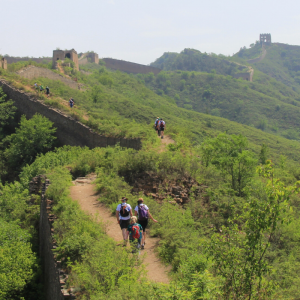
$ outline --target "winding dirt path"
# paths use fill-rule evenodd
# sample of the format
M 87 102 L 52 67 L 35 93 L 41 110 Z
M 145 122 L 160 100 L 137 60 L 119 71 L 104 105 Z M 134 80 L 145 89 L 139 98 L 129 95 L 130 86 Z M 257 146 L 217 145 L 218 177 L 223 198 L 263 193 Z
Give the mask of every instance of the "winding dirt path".
M 106 224 L 106 233 L 117 242 L 121 242 L 119 243 L 122 244 L 122 234 L 119 226 L 114 215 L 113 217 L 111 213 L 104 205 L 98 201 L 98 197 L 95 191 L 95 185 L 91 183 L 94 178 L 79 178 L 73 182 L 75 185 L 71 187 L 71 196 L 73 200 L 78 202 L 81 207 L 85 212 L 94 216 L 98 216 L 98 220 Z M 147 229 L 147 235 L 145 248 L 142 252 L 142 255 L 146 253 L 144 260 L 145 268 L 147 272 L 147 276 L 149 280 L 157 282 L 165 283 L 169 283 L 170 280 L 167 274 L 171 268 L 164 265 L 156 255 L 154 251 L 156 247 L 159 240 L 158 238 L 149 238 L 149 232 Z
M 175 142 L 170 136 L 166 135 L 165 135 L 163 139 L 161 139 L 161 145 L 159 150 L 159 154 L 160 153 L 166 150 L 167 145 L 172 144 L 176 143 Z

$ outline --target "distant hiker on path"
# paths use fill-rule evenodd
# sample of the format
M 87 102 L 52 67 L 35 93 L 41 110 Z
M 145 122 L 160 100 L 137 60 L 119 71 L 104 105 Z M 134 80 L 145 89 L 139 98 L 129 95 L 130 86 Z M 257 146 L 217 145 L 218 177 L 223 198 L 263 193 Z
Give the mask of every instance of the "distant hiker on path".
M 69 100 L 69 104 L 72 109 L 74 105 L 74 101 L 73 98 L 70 98 Z
M 141 247 L 141 243 L 143 235 L 143 232 L 142 234 L 143 229 L 141 225 L 137 223 L 137 218 L 136 216 L 132 216 L 130 220 L 130 224 L 127 229 L 129 236 L 129 237 L 130 242 L 137 242 L 137 249 L 140 249 Z
M 50 90 L 48 86 L 46 88 L 46 93 L 48 99 L 50 95 Z
M 165 123 L 165 121 L 163 121 L 162 117 L 158 123 L 158 126 L 160 131 L 161 139 L 165 138 L 164 137 Z
M 158 222 L 152 216 L 147 205 L 143 204 L 144 201 L 143 198 L 139 198 L 138 202 L 136 203 L 138 204 L 135 208 L 135 216 L 138 216 L 138 222 L 142 227 L 143 231 L 143 235 L 141 244 L 141 248 L 144 249 L 145 243 L 146 233 L 145 231 L 148 225 L 148 221 L 149 217 L 155 222 Z
M 123 241 L 124 239 L 124 245 L 126 245 L 128 238 L 128 234 L 127 229 L 130 224 L 130 217 L 132 217 L 132 210 L 130 205 L 126 203 L 127 199 L 128 198 L 124 197 L 121 199 L 122 203 L 117 206 L 116 211 L 116 216 L 118 224 L 119 224 L 122 231 Z

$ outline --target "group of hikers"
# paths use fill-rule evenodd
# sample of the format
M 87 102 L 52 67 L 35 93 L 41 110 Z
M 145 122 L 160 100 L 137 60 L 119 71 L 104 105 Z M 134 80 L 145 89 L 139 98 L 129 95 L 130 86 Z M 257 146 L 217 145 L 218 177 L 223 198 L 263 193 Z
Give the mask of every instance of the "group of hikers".
M 41 84 L 37 84 L 39 83 L 35 82 L 34 87 L 39 95 L 39 93 L 43 93 L 44 89 L 43 85 Z M 72 98 L 69 99 L 69 104 L 70 108 L 73 108 L 74 104 L 74 99 Z M 48 86 L 46 86 L 46 90 L 45 92 L 48 99 L 50 95 L 50 90 Z
M 116 215 L 117 221 L 120 226 L 122 233 L 124 244 L 126 247 L 129 236 L 129 241 L 133 242 L 136 241 L 137 245 L 137 249 L 144 249 L 146 241 L 146 230 L 148 223 L 149 218 L 155 222 L 158 222 L 152 216 L 149 210 L 148 206 L 143 203 L 144 202 L 143 198 L 138 198 L 137 205 L 134 210 L 134 217 L 133 215 L 131 205 L 127 203 L 127 198 L 122 196 L 121 202 L 116 209 Z
M 34 88 L 36 89 L 37 93 L 43 93 L 44 89 L 43 85 L 41 84 L 37 84 L 35 81 Z M 46 86 L 46 90 L 45 92 L 48 99 L 50 95 L 50 90 L 48 86 Z
M 157 117 L 154 124 L 154 127 L 157 132 L 158 136 L 161 136 L 161 139 L 165 138 L 164 137 L 164 132 L 166 127 L 165 122 L 162 118 Z

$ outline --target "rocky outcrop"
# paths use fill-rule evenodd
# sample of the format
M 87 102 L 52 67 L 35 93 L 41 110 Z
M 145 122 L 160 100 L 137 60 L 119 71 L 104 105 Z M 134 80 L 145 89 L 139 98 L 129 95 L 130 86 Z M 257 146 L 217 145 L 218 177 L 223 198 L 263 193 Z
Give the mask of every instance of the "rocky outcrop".
M 173 180 L 165 179 L 153 173 L 149 172 L 145 172 L 137 175 L 135 180 L 132 186 L 132 193 L 135 194 L 142 192 L 147 196 L 153 197 L 155 199 L 160 202 L 169 197 L 169 202 L 172 203 L 184 204 L 188 202 L 191 197 L 200 197 L 204 194 L 207 187 L 196 182 L 193 178 L 189 177 L 184 177 L 179 180 Z

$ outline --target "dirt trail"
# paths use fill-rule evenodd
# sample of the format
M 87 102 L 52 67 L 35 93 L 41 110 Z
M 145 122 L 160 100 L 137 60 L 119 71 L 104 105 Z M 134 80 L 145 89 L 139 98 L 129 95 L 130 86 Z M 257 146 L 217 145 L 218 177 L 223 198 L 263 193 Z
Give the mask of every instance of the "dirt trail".
M 160 153 L 166 150 L 167 145 L 172 144 L 176 143 L 175 142 L 172 138 L 171 140 L 171 137 L 167 135 L 166 134 L 162 140 L 161 138 L 161 145 L 159 150 L 159 154 Z
M 112 216 L 110 210 L 97 200 L 98 197 L 95 192 L 95 185 L 91 184 L 93 179 L 79 178 L 73 182 L 75 185 L 71 187 L 71 196 L 73 200 L 78 201 L 82 209 L 88 213 L 94 216 L 99 214 L 99 218 L 103 223 L 107 224 L 106 229 L 107 234 L 116 241 L 122 243 L 122 234 L 119 226 L 117 223 L 115 216 Z M 157 282 L 165 283 L 169 283 L 170 280 L 167 274 L 170 270 L 170 267 L 164 266 L 160 260 L 156 255 L 154 251 L 158 242 L 158 238 L 149 238 L 149 231 L 147 231 L 147 236 L 146 241 L 145 248 L 142 252 L 142 254 L 146 253 L 144 260 L 145 267 L 147 271 L 147 276 L 149 280 Z

